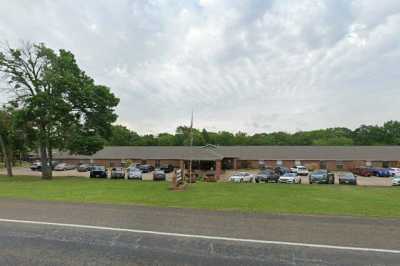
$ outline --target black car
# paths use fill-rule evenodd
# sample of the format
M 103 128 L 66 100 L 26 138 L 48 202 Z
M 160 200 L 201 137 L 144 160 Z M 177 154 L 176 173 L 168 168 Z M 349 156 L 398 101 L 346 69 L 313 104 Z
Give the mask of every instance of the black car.
M 322 184 L 334 184 L 335 180 L 334 174 L 329 172 L 326 170 L 316 170 L 309 175 L 309 183 L 311 184 L 315 183 Z
M 142 165 L 139 165 L 138 167 L 142 172 L 143 173 L 148 173 L 153 171 L 154 169 L 154 167 L 150 165 L 146 164 Z
M 174 171 L 174 166 L 170 164 L 166 165 L 161 165 L 159 169 L 165 172 L 166 173 L 170 173 Z
M 268 182 L 273 182 L 278 183 L 279 178 L 279 174 L 275 173 L 274 171 L 269 169 L 267 169 L 260 171 L 255 177 L 255 179 L 256 183 L 263 182 L 270 183 Z
M 346 173 L 342 173 L 338 174 L 339 178 L 339 184 L 348 184 L 357 185 L 357 176 L 350 172 L 344 172 Z
M 103 178 L 107 178 L 108 174 L 108 173 L 107 169 L 103 166 L 93 166 L 90 172 L 90 178 L 97 178 L 95 177 Z
M 290 173 L 290 169 L 286 167 L 280 166 L 279 166 L 274 169 L 275 173 L 276 173 L 280 176 L 282 176 L 287 173 Z
M 164 171 L 156 169 L 158 170 L 154 171 L 153 176 L 153 181 L 165 181 L 166 179 L 166 175 Z

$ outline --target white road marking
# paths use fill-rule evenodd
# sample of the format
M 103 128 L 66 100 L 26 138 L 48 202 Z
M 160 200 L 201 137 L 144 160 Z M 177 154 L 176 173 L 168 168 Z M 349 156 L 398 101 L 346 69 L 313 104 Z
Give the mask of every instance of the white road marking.
M 29 224 L 38 225 L 45 225 L 65 227 L 74 228 L 86 229 L 101 230 L 111 231 L 126 232 L 142 234 L 146 234 L 166 236 L 180 237 L 185 238 L 190 238 L 225 241 L 238 242 L 243 242 L 260 244 L 279 245 L 287 246 L 306 247 L 314 248 L 333 249 L 340 250 L 357 251 L 372 252 L 383 253 L 400 254 L 400 250 L 384 249 L 368 248 L 345 246 L 331 245 L 317 244 L 313 244 L 297 242 L 273 241 L 264 240 L 248 239 L 237 238 L 217 236 L 198 235 L 192 234 L 175 233 L 155 231 L 133 229 L 119 228 L 100 226 L 86 225 L 63 223 L 59 223 L 36 221 L 23 220 L 5 219 L 0 218 L 0 222 L 9 223 Z

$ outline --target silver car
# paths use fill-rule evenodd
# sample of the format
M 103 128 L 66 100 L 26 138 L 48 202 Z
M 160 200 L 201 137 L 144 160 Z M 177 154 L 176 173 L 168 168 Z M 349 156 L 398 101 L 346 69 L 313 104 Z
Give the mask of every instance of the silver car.
M 392 186 L 400 186 L 400 175 L 396 175 L 398 176 L 394 176 L 392 179 Z
M 110 178 L 124 178 L 125 176 L 125 172 L 123 168 L 121 167 L 114 167 L 113 169 L 112 167 L 111 174 Z
M 139 169 L 135 167 L 131 167 L 133 168 L 128 168 L 127 177 L 128 179 L 132 179 L 143 180 L 142 173 L 143 172 Z

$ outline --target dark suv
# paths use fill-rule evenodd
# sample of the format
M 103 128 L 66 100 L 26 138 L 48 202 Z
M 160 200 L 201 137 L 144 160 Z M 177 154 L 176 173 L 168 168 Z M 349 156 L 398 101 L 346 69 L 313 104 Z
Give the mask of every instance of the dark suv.
M 158 168 L 161 170 L 165 172 L 165 173 L 169 173 L 173 172 L 174 168 L 174 166 L 170 164 L 166 165 L 162 165 Z
M 95 178 L 97 177 L 102 178 L 106 178 L 108 177 L 108 173 L 106 168 L 103 166 L 93 166 L 91 169 L 90 174 L 90 178 Z
M 255 177 L 256 184 L 257 183 L 262 182 L 270 183 L 268 182 L 273 182 L 278 183 L 279 178 L 279 174 L 275 173 L 273 170 L 267 169 L 263 169 L 265 170 L 261 170 Z
M 281 176 L 285 174 L 290 172 L 290 169 L 286 167 L 280 166 L 276 166 L 278 167 L 275 167 L 274 171 L 280 176 Z
M 334 184 L 335 180 L 335 178 L 334 174 L 327 171 L 328 170 L 324 170 L 320 169 L 322 170 L 317 170 L 312 172 L 309 176 L 309 183 L 311 184 L 315 183 L 324 184 Z
M 142 165 L 137 166 L 139 167 L 139 168 L 142 172 L 143 173 L 148 173 L 153 171 L 154 169 L 154 167 L 150 165 L 146 164 Z

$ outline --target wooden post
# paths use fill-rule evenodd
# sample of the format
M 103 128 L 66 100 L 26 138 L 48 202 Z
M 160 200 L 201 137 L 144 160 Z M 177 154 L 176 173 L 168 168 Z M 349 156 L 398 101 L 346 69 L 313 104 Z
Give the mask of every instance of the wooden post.
M 216 160 L 216 166 L 215 173 L 216 179 L 220 179 L 221 173 L 221 160 Z

